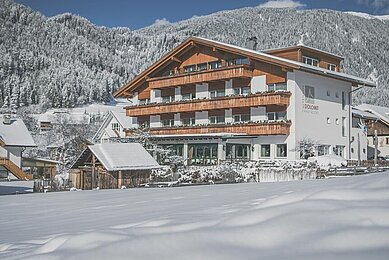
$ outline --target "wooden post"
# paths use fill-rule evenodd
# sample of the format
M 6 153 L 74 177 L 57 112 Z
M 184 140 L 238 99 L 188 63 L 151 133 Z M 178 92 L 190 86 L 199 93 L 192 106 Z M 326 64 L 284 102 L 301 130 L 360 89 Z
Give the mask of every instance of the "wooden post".
M 118 188 L 121 189 L 123 182 L 123 176 L 122 171 L 119 171 L 118 174 Z
M 92 154 L 92 171 L 91 176 L 92 174 L 91 179 L 91 189 L 93 190 L 95 179 L 95 163 L 96 159 L 94 154 Z
M 379 165 L 377 165 L 378 163 L 378 134 L 377 130 L 374 130 L 374 145 L 375 149 L 374 156 L 374 165 L 377 166 Z

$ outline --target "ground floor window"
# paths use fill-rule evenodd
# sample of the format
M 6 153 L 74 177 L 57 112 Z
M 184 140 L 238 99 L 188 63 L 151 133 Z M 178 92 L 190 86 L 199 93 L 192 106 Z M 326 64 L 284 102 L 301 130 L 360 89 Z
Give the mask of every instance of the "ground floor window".
M 217 158 L 218 150 L 217 152 L 218 145 L 216 144 L 189 144 L 188 147 L 188 164 L 191 165 L 213 165 L 217 164 L 217 162 L 218 156 Z
M 341 157 L 344 157 L 344 152 L 345 146 L 344 146 L 336 145 L 338 146 L 334 146 L 333 149 L 334 154 L 335 154 Z
M 276 147 L 276 156 L 279 158 L 286 158 L 287 156 L 287 144 L 277 144 Z
M 226 159 L 236 159 L 249 160 L 250 158 L 250 145 L 244 144 L 227 144 L 226 147 Z
M 170 151 L 172 155 L 181 156 L 183 156 L 183 144 L 163 144 L 165 145 L 160 145 L 160 146 L 162 149 Z
M 264 158 L 270 158 L 271 152 L 270 144 L 262 144 L 261 147 L 261 157 Z
M 327 155 L 329 154 L 329 150 L 330 146 L 328 145 L 319 145 L 317 148 L 317 154 L 318 156 Z

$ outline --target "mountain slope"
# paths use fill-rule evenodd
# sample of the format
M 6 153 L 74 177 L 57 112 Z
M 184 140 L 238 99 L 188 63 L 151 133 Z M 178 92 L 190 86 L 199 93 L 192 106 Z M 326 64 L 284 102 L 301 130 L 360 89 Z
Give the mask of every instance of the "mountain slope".
M 0 107 L 10 107 L 14 109 L 21 106 L 36 104 L 46 107 L 70 107 L 86 103 L 109 101 L 111 93 L 183 40 L 191 35 L 204 37 L 246 47 L 248 37 L 254 36 L 258 37 L 258 49 L 264 49 L 291 45 L 301 42 L 307 45 L 345 56 L 344 70 L 348 73 L 378 81 L 378 88 L 358 91 L 355 98 L 356 103 L 364 102 L 389 106 L 389 44 L 389 20 L 368 19 L 350 14 L 329 10 L 306 10 L 246 8 L 220 12 L 206 16 L 196 17 L 173 24 L 155 25 L 134 31 L 124 28 L 109 28 L 96 26 L 84 18 L 70 14 L 64 14 L 49 18 L 28 8 L 8 0 L 0 0 L 0 80 Z

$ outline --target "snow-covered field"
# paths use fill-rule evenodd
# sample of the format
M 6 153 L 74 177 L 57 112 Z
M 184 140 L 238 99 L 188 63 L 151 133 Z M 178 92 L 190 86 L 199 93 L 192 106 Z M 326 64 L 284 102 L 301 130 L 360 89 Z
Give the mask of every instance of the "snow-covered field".
M 363 176 L 276 183 L 262 183 L 198 186 L 177 188 L 108 190 L 0 196 L 0 259 L 24 258 L 29 259 L 371 259 L 389 259 L 389 172 Z

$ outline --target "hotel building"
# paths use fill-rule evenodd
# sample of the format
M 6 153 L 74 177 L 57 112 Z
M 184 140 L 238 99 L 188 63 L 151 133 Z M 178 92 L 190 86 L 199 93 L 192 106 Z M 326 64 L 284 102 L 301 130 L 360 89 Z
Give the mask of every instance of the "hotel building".
M 114 93 L 114 97 L 123 97 L 132 101 L 132 105 L 125 107 L 126 115 L 133 118 L 134 125 L 148 131 L 159 145 L 168 147 L 187 159 L 188 165 L 212 165 L 224 160 L 300 159 L 299 147 L 302 140 L 310 139 L 316 142 L 316 155 L 336 154 L 349 159 L 350 127 L 350 99 L 353 88 L 358 86 L 375 87 L 375 83 L 368 80 L 343 73 L 341 67 L 342 57 L 303 45 L 262 51 L 257 51 L 198 37 L 190 37 Z M 129 136 L 133 133 L 130 128 L 125 134 Z

